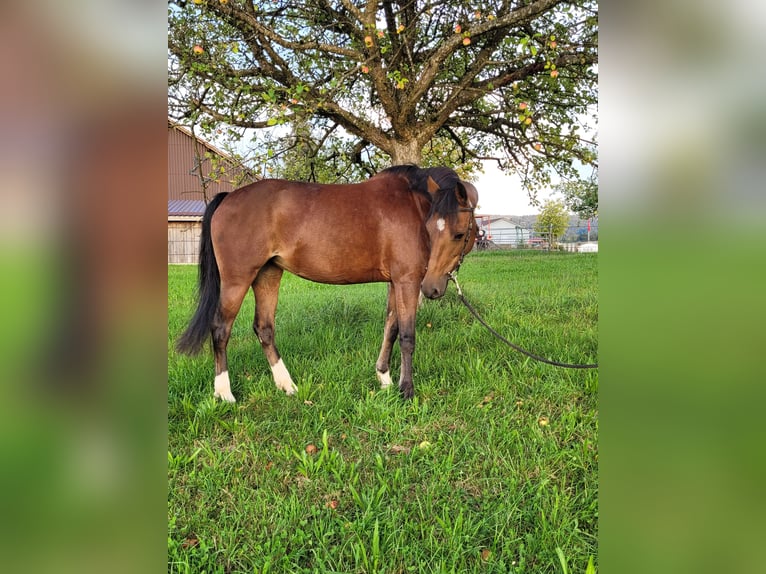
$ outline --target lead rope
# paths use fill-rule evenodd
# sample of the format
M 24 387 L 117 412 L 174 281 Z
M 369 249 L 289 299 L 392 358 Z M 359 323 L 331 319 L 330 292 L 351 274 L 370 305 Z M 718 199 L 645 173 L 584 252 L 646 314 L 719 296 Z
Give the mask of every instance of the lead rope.
M 509 341 L 490 326 L 486 322 L 470 304 L 463 294 L 457 279 L 456 275 L 459 265 L 454 271 L 449 273 L 449 279 L 455 283 L 458 296 L 462 302 L 473 316 L 496 338 L 515 350 L 535 360 L 558 367 L 574 369 L 594 369 L 598 368 L 598 364 L 572 364 L 559 362 L 550 360 L 535 354 Z

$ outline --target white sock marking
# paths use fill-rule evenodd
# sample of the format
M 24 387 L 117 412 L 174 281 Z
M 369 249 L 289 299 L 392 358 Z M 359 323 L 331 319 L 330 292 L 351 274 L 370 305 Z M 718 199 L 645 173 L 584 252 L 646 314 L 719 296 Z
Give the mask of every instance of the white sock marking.
M 390 374 L 390 370 L 384 373 L 376 369 L 376 375 L 381 385 L 381 389 L 385 389 L 392 385 L 392 380 Z
M 291 377 L 281 358 L 275 365 L 271 366 L 271 368 L 274 380 L 277 387 L 282 390 L 288 395 L 292 395 L 297 392 L 297 388 L 293 382 Z
M 214 386 L 214 397 L 219 398 L 227 402 L 232 403 L 236 402 L 235 398 L 232 393 L 230 387 L 230 381 L 228 371 L 224 371 L 215 377 Z

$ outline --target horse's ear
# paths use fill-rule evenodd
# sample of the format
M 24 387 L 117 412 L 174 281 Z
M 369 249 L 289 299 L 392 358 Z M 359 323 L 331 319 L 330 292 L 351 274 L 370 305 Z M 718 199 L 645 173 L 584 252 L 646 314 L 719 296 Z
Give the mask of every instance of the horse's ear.
M 456 185 L 456 195 L 458 202 L 461 207 L 474 207 L 469 204 L 468 194 L 466 188 L 461 181 L 458 181 Z
M 478 204 L 478 192 L 476 188 L 472 183 L 465 181 L 460 180 L 466 191 L 468 207 L 471 208 L 475 208 Z
M 431 196 L 435 196 L 435 194 L 439 191 L 440 187 L 439 186 L 432 177 L 429 176 L 427 179 L 427 188 L 428 192 Z

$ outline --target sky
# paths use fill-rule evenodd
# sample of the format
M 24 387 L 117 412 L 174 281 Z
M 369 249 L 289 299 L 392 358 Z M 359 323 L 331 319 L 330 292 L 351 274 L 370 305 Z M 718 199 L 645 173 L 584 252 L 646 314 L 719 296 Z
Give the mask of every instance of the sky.
M 501 172 L 494 161 L 484 161 L 484 173 L 480 175 L 474 183 L 478 191 L 479 199 L 477 213 L 484 215 L 511 215 L 516 216 L 538 214 L 541 209 L 530 204 L 528 192 L 524 188 L 520 177 L 513 175 L 507 175 Z M 538 199 L 543 201 L 552 196 L 552 192 L 548 190 L 541 190 L 538 194 Z

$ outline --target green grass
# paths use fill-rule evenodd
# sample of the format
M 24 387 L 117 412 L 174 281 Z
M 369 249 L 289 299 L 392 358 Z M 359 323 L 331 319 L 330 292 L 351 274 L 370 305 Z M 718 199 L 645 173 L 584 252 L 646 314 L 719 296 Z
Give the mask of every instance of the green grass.
M 209 349 L 195 359 L 177 355 L 171 347 L 192 313 L 196 267 L 178 266 L 169 268 L 169 320 L 168 571 L 176 573 L 227 572 L 315 572 L 388 573 L 420 572 L 584 573 L 591 559 L 597 566 L 598 483 L 597 478 L 597 371 L 563 370 L 535 362 L 494 340 L 458 302 L 452 285 L 443 300 L 425 302 L 418 315 L 414 366 L 415 400 L 403 402 L 395 389 L 380 391 L 374 373 L 385 313 L 386 285 L 325 286 L 284 275 L 277 315 L 276 341 L 299 390 L 292 398 L 277 389 L 251 327 L 254 301 L 248 296 L 234 326 L 229 354 L 234 406 L 213 400 L 213 361 Z M 459 274 L 464 293 L 486 320 L 512 341 L 539 354 L 564 362 L 597 362 L 597 255 L 529 252 L 470 253 Z M 398 355 L 395 351 L 392 374 L 398 379 Z M 307 454 L 310 443 L 318 450 Z

